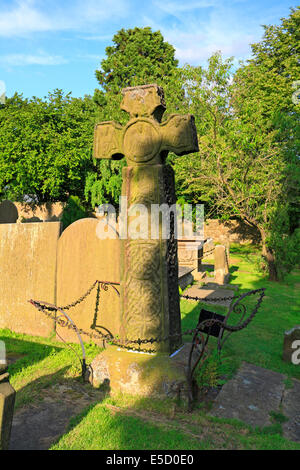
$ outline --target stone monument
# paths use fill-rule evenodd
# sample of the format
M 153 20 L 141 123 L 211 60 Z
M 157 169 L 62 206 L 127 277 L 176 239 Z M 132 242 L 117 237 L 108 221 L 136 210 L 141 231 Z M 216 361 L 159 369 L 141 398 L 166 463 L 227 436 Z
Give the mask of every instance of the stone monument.
M 215 282 L 218 284 L 224 284 L 228 283 L 230 275 L 229 273 L 228 252 L 225 246 L 221 245 L 217 245 L 215 248 L 214 253 L 215 264 L 214 268 Z
M 9 375 L 7 371 L 7 364 L 0 364 L 0 450 L 7 450 L 9 447 L 9 445 L 11 430 L 16 392 L 10 384 L 9 381 Z
M 193 116 L 172 114 L 166 121 L 161 122 L 165 107 L 163 88 L 154 84 L 123 89 L 123 99 L 121 108 L 130 114 L 130 121 L 123 127 L 113 121 L 98 123 L 95 128 L 94 145 L 94 157 L 99 158 L 119 159 L 126 157 L 127 166 L 123 168 L 122 196 L 126 196 L 125 222 L 123 226 L 127 227 L 131 220 L 130 207 L 140 204 L 147 208 L 147 223 L 142 227 L 143 237 L 135 239 L 128 233 L 123 234 L 121 241 L 121 268 L 120 277 L 121 283 L 120 322 L 122 326 L 120 334 L 121 341 L 126 341 L 136 348 L 136 340 L 153 340 L 143 344 L 143 349 L 154 349 L 158 353 L 165 353 L 165 357 L 177 350 L 181 345 L 181 326 L 179 302 L 177 244 L 174 234 L 174 229 L 176 221 L 174 213 L 170 217 L 170 237 L 164 240 L 160 219 L 158 240 L 151 237 L 151 204 L 171 206 L 176 203 L 173 169 L 164 164 L 169 151 L 182 155 L 198 151 L 197 135 Z M 137 364 L 139 354 L 135 354 L 118 351 L 117 357 L 108 350 L 97 358 L 98 367 L 94 364 L 94 370 L 103 371 L 98 374 L 99 384 L 105 376 L 113 383 L 109 363 L 126 363 L 125 369 L 132 368 L 132 363 Z M 124 384 L 125 376 L 118 375 L 118 384 L 123 383 L 123 389 L 129 390 Z M 134 381 L 137 382 L 135 365 Z M 140 362 L 146 362 L 144 357 Z

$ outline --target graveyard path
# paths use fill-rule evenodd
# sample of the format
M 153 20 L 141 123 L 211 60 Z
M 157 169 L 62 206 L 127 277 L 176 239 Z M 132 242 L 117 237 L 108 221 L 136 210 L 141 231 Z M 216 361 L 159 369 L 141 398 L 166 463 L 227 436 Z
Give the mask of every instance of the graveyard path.
M 47 450 L 59 437 L 65 433 L 71 418 L 76 416 L 89 406 L 100 402 L 103 398 L 104 394 L 92 388 L 91 386 L 74 381 L 69 381 L 58 383 L 48 388 L 40 390 L 40 400 L 24 406 L 16 411 L 14 415 L 12 429 L 10 444 L 10 450 Z
M 204 441 L 207 443 L 211 442 L 211 445 L 214 450 L 224 450 L 224 448 L 231 450 L 236 450 L 243 449 L 243 446 L 233 438 L 231 432 L 234 432 L 234 428 L 231 424 L 212 422 L 206 417 L 202 416 L 197 413 L 189 413 L 183 414 L 182 411 L 176 411 L 176 407 L 174 407 L 170 417 L 164 416 L 158 413 L 147 411 L 138 410 L 130 408 L 124 408 L 113 405 L 104 405 L 114 414 L 120 414 L 128 416 L 133 416 L 155 425 L 179 431 L 188 436 L 203 442 Z M 249 429 L 245 427 L 244 429 L 240 428 L 239 433 L 246 435 L 250 433 Z

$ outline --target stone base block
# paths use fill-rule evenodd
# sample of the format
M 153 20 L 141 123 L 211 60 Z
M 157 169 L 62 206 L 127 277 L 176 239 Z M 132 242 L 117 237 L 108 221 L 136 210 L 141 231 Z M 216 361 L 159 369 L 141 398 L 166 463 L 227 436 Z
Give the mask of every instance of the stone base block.
M 146 396 L 180 398 L 187 401 L 188 393 L 188 389 L 186 377 L 186 370 L 190 345 L 186 343 L 180 350 L 171 357 L 163 354 L 156 354 L 132 352 L 114 346 L 110 346 L 95 358 L 92 364 L 93 373 L 90 377 L 90 381 L 94 387 L 107 386 L 112 394 L 120 392 L 127 393 L 133 395 Z

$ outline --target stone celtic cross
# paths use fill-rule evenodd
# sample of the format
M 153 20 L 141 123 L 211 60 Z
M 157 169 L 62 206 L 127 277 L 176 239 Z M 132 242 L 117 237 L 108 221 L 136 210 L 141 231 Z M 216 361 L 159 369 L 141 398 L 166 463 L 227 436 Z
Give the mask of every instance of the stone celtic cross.
M 151 210 L 151 204 L 166 204 L 170 206 L 176 202 L 173 169 L 164 163 L 169 151 L 182 155 L 198 151 L 197 135 L 193 116 L 173 114 L 164 122 L 161 121 L 165 108 L 164 94 L 162 88 L 154 84 L 127 88 L 122 91 L 123 97 L 121 108 L 130 114 L 130 120 L 124 127 L 112 121 L 99 123 L 95 126 L 94 143 L 94 158 L 117 159 L 126 157 L 127 164 L 122 173 L 123 178 L 122 195 L 127 197 L 127 212 L 131 204 L 142 204 Z M 142 239 L 132 239 L 128 237 L 121 241 L 122 246 L 121 255 L 121 338 L 130 340 L 171 337 L 161 342 L 145 345 L 163 352 L 172 353 L 181 345 L 181 326 L 179 305 L 177 243 L 174 237 L 175 217 L 171 218 L 171 234 L 169 239 L 165 240 L 161 237 L 157 240 L 152 240 L 150 234 Z

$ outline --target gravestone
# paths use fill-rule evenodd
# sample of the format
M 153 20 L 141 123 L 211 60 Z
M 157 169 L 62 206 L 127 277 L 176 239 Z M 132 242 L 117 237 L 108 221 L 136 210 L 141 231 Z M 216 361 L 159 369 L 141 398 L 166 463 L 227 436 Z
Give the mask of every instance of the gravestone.
M 286 331 L 284 335 L 283 356 L 283 360 L 290 363 L 300 363 L 300 325 L 296 326 L 290 330 Z
M 18 210 L 15 204 L 9 200 L 5 200 L 0 203 L 0 223 L 16 223 L 16 222 L 18 218 Z
M 149 223 L 143 226 L 143 237 L 134 239 L 129 232 L 121 239 L 121 294 L 120 305 L 121 341 L 128 341 L 128 347 L 137 348 L 136 340 L 153 340 L 152 343 L 142 343 L 143 349 L 151 349 L 164 355 L 150 355 L 109 348 L 96 358 L 92 365 L 95 378 L 98 384 L 108 379 L 112 389 L 133 392 L 139 394 L 149 394 L 156 390 L 168 389 L 167 383 L 185 381 L 185 376 L 169 363 L 169 354 L 175 352 L 181 344 L 181 324 L 179 302 L 177 244 L 174 231 L 176 221 L 175 216 L 171 214 L 170 235 L 168 239 L 162 238 L 161 220 L 158 240 L 151 238 L 151 217 L 150 210 L 152 204 L 167 204 L 170 208 L 176 201 L 173 169 L 164 164 L 169 150 L 180 156 L 198 150 L 197 136 L 193 116 L 172 114 L 165 122 L 160 122 L 165 109 L 163 89 L 155 84 L 124 89 L 121 108 L 130 114 L 130 121 L 123 127 L 111 121 L 98 124 L 95 129 L 94 144 L 94 157 L 99 158 L 119 159 L 126 156 L 127 166 L 123 168 L 122 196 L 126 196 L 126 210 L 124 226 L 128 226 L 132 220 L 129 206 L 141 204 L 148 209 L 147 219 Z
M 229 270 L 228 255 L 226 247 L 222 245 L 217 245 L 215 248 L 214 255 L 215 263 L 214 268 L 215 282 L 218 284 L 226 284 L 229 280 Z
M 24 224 L 13 223 L 9 224 L 0 224 L 0 313 L 0 328 L 8 328 L 13 331 L 38 336 L 47 336 L 53 332 L 53 321 L 38 312 L 28 301 L 29 299 L 46 300 L 54 304 L 56 291 L 56 267 L 57 245 L 61 229 L 60 222 Z
M 15 399 L 15 391 L 9 382 L 9 375 L 7 371 L 7 366 L 3 364 L 0 364 L 0 450 L 7 450 L 9 446 L 14 407 Z
M 96 280 L 116 283 L 120 281 L 119 265 L 120 261 L 120 243 L 118 239 L 101 239 L 98 235 L 100 220 L 93 218 L 84 218 L 76 221 L 66 228 L 59 239 L 57 253 L 57 290 L 56 305 L 61 306 L 69 305 L 84 294 Z M 106 334 L 119 335 L 120 331 L 119 304 L 119 296 L 113 287 L 108 286 L 106 290 L 100 288 L 98 308 L 96 304 L 97 290 L 96 287 L 85 300 L 72 307 L 68 312 L 77 327 L 89 333 L 94 333 L 98 332 Z M 62 327 L 56 324 L 56 332 L 67 341 L 78 342 L 78 337 L 72 329 Z M 93 339 L 102 346 L 102 340 Z M 83 336 L 83 340 L 87 340 L 88 336 Z

